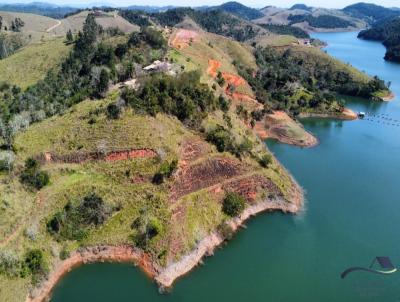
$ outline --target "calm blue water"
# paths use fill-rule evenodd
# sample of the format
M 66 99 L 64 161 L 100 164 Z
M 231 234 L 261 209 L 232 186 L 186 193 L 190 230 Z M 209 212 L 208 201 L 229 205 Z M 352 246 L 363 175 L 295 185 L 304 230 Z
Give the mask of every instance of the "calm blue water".
M 240 232 L 228 245 L 206 260 L 204 265 L 177 282 L 171 293 L 164 295 L 159 295 L 156 286 L 137 269 L 129 265 L 107 264 L 88 265 L 75 270 L 66 276 L 57 287 L 52 298 L 51 302 L 112 301 L 118 302 L 139 301 L 284 301 L 400 301 L 400 273 L 386 276 L 355 273 L 344 280 L 340 280 L 340 273 L 346 268 L 353 265 L 368 266 L 375 256 L 390 256 L 394 264 L 400 266 L 400 186 L 398 178 L 400 174 L 400 128 L 369 121 L 338 122 L 334 121 L 306 120 L 305 127 L 319 138 L 321 144 L 311 149 L 303 149 L 268 141 L 269 147 L 294 176 L 305 190 L 307 200 L 304 212 L 296 217 L 277 213 L 261 215 L 249 222 L 246 230 Z M 326 49 L 330 54 L 372 75 L 378 75 L 387 81 L 392 81 L 392 90 L 400 97 L 400 65 L 383 62 L 384 47 L 378 43 L 358 40 L 355 33 L 331 33 L 313 35 L 330 43 Z M 347 104 L 350 108 L 377 113 L 386 113 L 392 118 L 400 120 L 400 102 L 396 100 L 390 103 L 371 103 L 361 100 L 351 100 Z

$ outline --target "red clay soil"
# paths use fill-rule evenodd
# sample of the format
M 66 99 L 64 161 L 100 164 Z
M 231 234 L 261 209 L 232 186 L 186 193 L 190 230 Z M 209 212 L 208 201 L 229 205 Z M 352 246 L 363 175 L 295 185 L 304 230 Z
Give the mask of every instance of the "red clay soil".
M 233 85 L 234 87 L 238 87 L 246 84 L 246 81 L 241 77 L 235 74 L 224 72 L 222 72 L 222 75 L 226 82 L 227 83 L 230 85 Z
M 45 153 L 36 158 L 43 163 L 83 163 L 88 161 L 97 160 L 104 160 L 109 162 L 116 161 L 132 159 L 137 158 L 152 158 L 157 156 L 157 154 L 154 150 L 146 148 L 141 149 L 130 149 L 110 152 L 104 155 L 104 154 L 93 152 L 77 152 L 65 155 L 58 155 L 48 152 Z
M 211 59 L 209 59 L 208 62 L 208 67 L 207 72 L 211 77 L 215 78 L 217 75 L 218 70 L 221 66 L 221 63 L 219 61 Z
M 233 192 L 237 193 L 246 198 L 247 202 L 253 202 L 257 199 L 257 194 L 262 191 L 267 191 L 271 194 L 280 194 L 279 188 L 269 179 L 264 176 L 260 175 L 253 175 L 240 179 L 236 179 L 223 185 L 222 189 L 228 192 Z
M 183 196 L 191 193 L 211 186 L 239 175 L 246 171 L 245 167 L 239 161 L 225 157 L 219 157 L 217 158 L 208 159 L 203 162 L 183 167 L 180 168 L 176 176 L 174 183 L 171 189 L 170 196 L 171 201 L 176 200 Z
M 181 49 L 189 45 L 190 42 L 195 41 L 198 39 L 199 35 L 197 32 L 189 30 L 183 29 L 179 29 L 173 36 L 170 41 L 170 45 L 175 48 L 180 49 Z
M 157 156 L 156 152 L 150 149 L 134 149 L 132 150 L 127 150 L 115 152 L 108 153 L 105 157 L 105 161 L 116 161 L 132 159 L 137 158 L 151 158 Z
M 210 149 L 208 144 L 199 138 L 197 139 L 193 139 L 184 141 L 182 145 L 180 153 L 181 153 L 180 159 L 185 162 L 189 161 L 193 161 L 198 159 L 208 153 Z

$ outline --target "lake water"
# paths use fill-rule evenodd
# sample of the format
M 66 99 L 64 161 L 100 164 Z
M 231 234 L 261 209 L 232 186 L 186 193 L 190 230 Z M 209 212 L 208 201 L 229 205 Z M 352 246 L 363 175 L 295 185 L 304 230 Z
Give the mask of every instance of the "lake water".
M 217 251 L 214 257 L 207 258 L 204 264 L 176 283 L 171 293 L 162 295 L 158 293 L 156 286 L 137 269 L 130 265 L 112 264 L 96 264 L 83 266 L 73 271 L 62 280 L 54 291 L 52 302 L 81 302 L 184 301 L 270 301 L 274 302 L 309 301 L 400 301 L 400 272 L 386 276 L 355 272 L 342 281 L 339 274 L 349 266 L 368 266 L 375 256 L 389 256 L 395 266 L 400 266 L 400 184 L 398 178 L 400 174 L 400 127 L 383 124 L 382 119 L 378 121 L 362 121 L 344 122 L 320 120 L 309 120 L 304 122 L 305 127 L 319 138 L 321 144 L 311 149 L 302 149 L 268 141 L 270 148 L 306 191 L 306 204 L 304 212 L 297 216 L 284 215 L 279 213 L 261 215 L 249 222 L 246 230 L 240 231 L 226 247 Z M 400 66 L 383 61 L 385 49 L 380 43 L 358 40 L 355 33 L 314 34 L 314 36 L 329 43 L 326 49 L 328 53 L 372 75 L 378 75 L 386 81 L 391 81 L 394 93 L 400 97 Z M 400 120 L 400 102 L 372 103 L 361 100 L 350 100 L 346 105 L 354 110 L 380 114 L 388 114 L 388 118 Z

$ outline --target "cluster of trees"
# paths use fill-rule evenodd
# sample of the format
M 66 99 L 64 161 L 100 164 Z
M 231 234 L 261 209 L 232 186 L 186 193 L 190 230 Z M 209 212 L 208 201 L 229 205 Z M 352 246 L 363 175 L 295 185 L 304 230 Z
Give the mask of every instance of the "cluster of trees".
M 20 32 L 22 28 L 25 24 L 25 23 L 21 18 L 17 17 L 11 22 L 11 24 L 10 29 L 15 32 Z
M 238 194 L 233 192 L 228 192 L 230 193 L 227 193 L 223 201 L 222 210 L 225 214 L 231 217 L 235 217 L 240 215 L 244 210 L 246 205 L 246 201 L 242 196 Z
M 310 14 L 305 14 L 303 15 L 289 15 L 288 18 L 289 22 L 290 20 L 290 25 L 296 24 L 297 23 L 306 22 L 311 26 L 317 28 L 345 28 L 355 26 L 353 22 L 343 19 L 339 17 L 328 15 L 313 16 Z
M 86 237 L 91 226 L 96 227 L 103 224 L 112 213 L 112 208 L 107 204 L 103 200 L 100 196 L 95 193 L 90 193 L 76 204 L 70 202 L 65 206 L 63 210 L 55 214 L 51 220 L 47 224 L 47 228 L 50 234 L 54 235 L 58 239 L 78 240 L 82 240 Z
M 200 73 L 196 71 L 183 73 L 176 77 L 162 74 L 152 76 L 146 79 L 139 90 L 135 91 L 131 89 L 127 89 L 122 93 L 122 97 L 135 111 L 139 113 L 143 112 L 151 115 L 155 115 L 161 112 L 175 116 L 187 125 L 195 127 L 200 125 L 201 120 L 206 116 L 208 112 L 215 110 L 219 107 L 219 103 L 212 92 L 207 85 L 200 83 Z
M 142 26 L 144 25 L 148 25 L 149 19 L 163 26 L 167 26 L 171 27 L 183 21 L 186 16 L 190 17 L 206 31 L 225 36 L 230 37 L 238 41 L 244 41 L 255 37 L 259 30 L 257 27 L 219 9 L 200 10 L 196 10 L 189 8 L 174 8 L 166 11 L 153 13 L 148 13 L 140 11 L 128 10 L 124 10 L 120 12 L 121 15 L 131 22 Z
M 361 31 L 358 35 L 358 37 L 363 39 L 383 41 L 383 43 L 386 47 L 387 51 L 385 55 L 385 59 L 391 61 L 400 62 L 400 17 L 396 17 L 391 19 L 390 19 L 377 23 L 369 29 Z
M 163 225 L 159 219 L 150 214 L 148 208 L 144 208 L 139 211 L 139 216 L 132 222 L 131 228 L 135 230 L 135 233 L 133 237 L 133 241 L 136 246 L 145 250 L 149 249 L 149 245 L 153 239 L 154 239 L 164 231 Z
M 320 110 L 325 111 L 340 110 L 343 104 L 336 102 L 335 94 L 340 94 L 372 98 L 375 92 L 388 89 L 383 81 L 376 77 L 367 82 L 356 80 L 348 71 L 338 69 L 331 63 L 315 59 L 311 56 L 304 56 L 296 54 L 289 49 L 282 52 L 276 50 L 268 47 L 266 48 L 257 48 L 255 52 L 256 61 L 259 68 L 257 71 L 252 70 L 238 64 L 237 65 L 240 74 L 248 81 L 255 91 L 258 101 L 265 103 L 265 110 L 275 109 L 291 111 L 294 115 L 310 108 L 317 111 Z
M 31 275 L 33 280 L 34 284 L 38 283 L 48 272 L 48 267 L 42 250 L 38 249 L 29 250 L 22 259 L 13 252 L 6 250 L 0 252 L 0 274 L 6 275 L 10 277 L 18 277 L 18 276 L 23 278 Z
M 144 11 L 128 10 L 124 9 L 119 12 L 119 13 L 123 18 L 134 24 L 138 25 L 142 27 L 144 26 L 146 27 L 151 25 L 151 23 L 149 20 L 149 18 Z
M 231 132 L 231 131 L 227 129 L 220 125 L 217 125 L 216 127 L 208 132 L 206 137 L 207 141 L 215 145 L 218 151 L 222 152 L 226 151 L 231 153 L 238 157 L 245 153 L 250 153 L 253 147 L 252 142 L 246 137 L 240 142 L 234 139 L 234 137 Z
M 40 170 L 40 166 L 38 161 L 31 158 L 30 158 L 26 160 L 24 169 L 21 173 L 20 177 L 20 181 L 31 188 L 39 190 L 48 184 L 50 180 L 50 176 L 49 175 L 46 171 L 42 171 Z
M 297 38 L 301 38 L 306 39 L 310 38 L 309 34 L 305 31 L 300 28 L 294 26 L 288 25 L 265 24 L 258 24 L 262 27 L 273 33 L 275 33 L 281 35 L 291 35 Z
M 14 53 L 23 46 L 24 46 L 24 41 L 20 34 L 14 34 L 10 35 L 3 33 L 0 32 L 0 59 L 3 59 L 13 54 Z

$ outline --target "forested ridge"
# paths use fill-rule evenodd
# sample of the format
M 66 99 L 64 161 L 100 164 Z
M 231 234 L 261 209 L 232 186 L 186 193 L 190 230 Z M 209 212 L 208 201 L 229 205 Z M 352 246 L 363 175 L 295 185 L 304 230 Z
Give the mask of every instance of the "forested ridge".
M 400 62 L 400 17 L 397 17 L 377 23 L 369 29 L 362 31 L 358 34 L 358 37 L 363 39 L 372 40 L 382 41 L 385 46 L 387 47 L 387 51 L 385 55 L 385 59 L 391 61 Z
M 264 103 L 265 110 L 285 110 L 290 112 L 295 115 L 302 112 L 310 110 L 318 112 L 336 112 L 341 110 L 344 104 L 337 101 L 337 94 L 373 98 L 376 92 L 388 89 L 383 81 L 376 77 L 367 82 L 354 79 L 350 72 L 340 71 L 331 63 L 316 61 L 310 56 L 303 56 L 296 53 L 289 49 L 283 51 L 278 51 L 270 47 L 264 48 L 258 47 L 255 52 L 255 56 L 258 67 L 257 71 L 249 69 L 239 64 L 237 66 L 241 74 L 249 83 L 253 88 L 259 101 Z
M 343 28 L 352 27 L 356 25 L 354 23 L 335 16 L 327 15 L 321 15 L 316 17 L 308 14 L 303 14 L 305 15 L 290 15 L 288 18 L 289 22 L 290 20 L 290 25 L 303 22 L 307 22 L 310 26 L 317 28 L 326 28 L 330 29 L 337 28 Z

